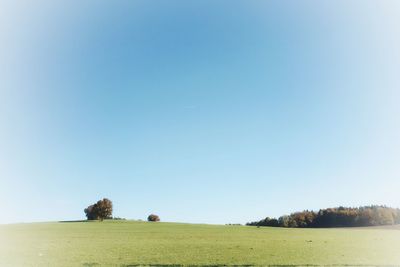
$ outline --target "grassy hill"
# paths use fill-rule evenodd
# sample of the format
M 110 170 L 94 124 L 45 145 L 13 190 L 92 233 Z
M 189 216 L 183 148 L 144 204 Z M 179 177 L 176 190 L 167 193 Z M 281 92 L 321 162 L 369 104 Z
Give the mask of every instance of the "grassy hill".
M 400 265 L 400 227 L 371 228 L 311 229 L 295 229 L 260 227 L 203 225 L 170 223 L 155 223 L 124 221 L 112 221 L 98 222 L 68 222 L 4 225 L 0 226 L 0 266 L 97 266 L 162 265 L 343 265 Z

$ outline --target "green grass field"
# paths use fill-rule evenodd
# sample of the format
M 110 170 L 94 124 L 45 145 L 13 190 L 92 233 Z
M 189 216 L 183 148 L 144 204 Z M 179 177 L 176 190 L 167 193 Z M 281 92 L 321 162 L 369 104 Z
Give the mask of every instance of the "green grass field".
M 106 221 L 104 222 L 73 222 L 20 224 L 0 226 L 0 266 L 104 266 L 155 265 L 321 265 L 400 265 L 400 227 L 387 228 L 305 229 L 266 228 L 239 226 L 225 226 L 167 223 L 155 223 L 124 221 Z

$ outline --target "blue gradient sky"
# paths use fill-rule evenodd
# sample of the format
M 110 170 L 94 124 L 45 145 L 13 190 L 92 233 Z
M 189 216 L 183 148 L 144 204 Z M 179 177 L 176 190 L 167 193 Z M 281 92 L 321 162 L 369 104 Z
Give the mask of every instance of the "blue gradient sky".
M 340 205 L 353 206 L 382 203 L 400 208 L 400 5 L 397 1 L 127 1 L 16 1 L 2 0 L 0 4 L 0 198 L 2 205 L 0 223 L 35 221 L 82 219 L 85 206 L 105 196 L 114 201 L 116 216 L 143 220 L 150 213 L 156 213 L 165 221 L 224 223 L 243 222 L 305 209 L 316 209 Z

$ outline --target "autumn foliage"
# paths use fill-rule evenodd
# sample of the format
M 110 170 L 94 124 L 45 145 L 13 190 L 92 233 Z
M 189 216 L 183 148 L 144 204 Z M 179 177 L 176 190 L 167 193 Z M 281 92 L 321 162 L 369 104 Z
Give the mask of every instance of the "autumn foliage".
M 106 198 L 103 199 L 98 201 L 94 204 L 87 207 L 84 211 L 88 220 L 98 220 L 111 219 L 112 217 L 113 208 L 112 201 Z
M 389 225 L 400 224 L 400 209 L 396 209 L 383 206 L 363 206 L 365 207 L 353 208 L 340 207 L 336 208 L 321 209 L 317 212 L 306 210 L 302 212 L 296 212 L 289 215 L 282 216 L 277 219 L 268 217 L 259 221 L 247 223 L 247 225 L 254 226 L 288 227 L 304 228 L 337 227 L 348 227 L 371 226 Z

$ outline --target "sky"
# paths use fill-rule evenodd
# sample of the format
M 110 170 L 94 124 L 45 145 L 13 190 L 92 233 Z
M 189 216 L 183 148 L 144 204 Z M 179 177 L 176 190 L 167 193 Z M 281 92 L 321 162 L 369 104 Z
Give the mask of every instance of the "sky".
M 400 4 L 397 0 L 279 1 L 144 1 L 58 1 L 0 0 L 0 201 L 2 205 L 0 223 L 72 220 L 85 219 L 83 209 L 103 197 L 111 199 L 114 205 L 114 216 L 130 219 L 146 219 L 150 213 L 158 214 L 163 221 L 224 224 L 247 222 L 307 209 L 377 204 L 400 207 Z

